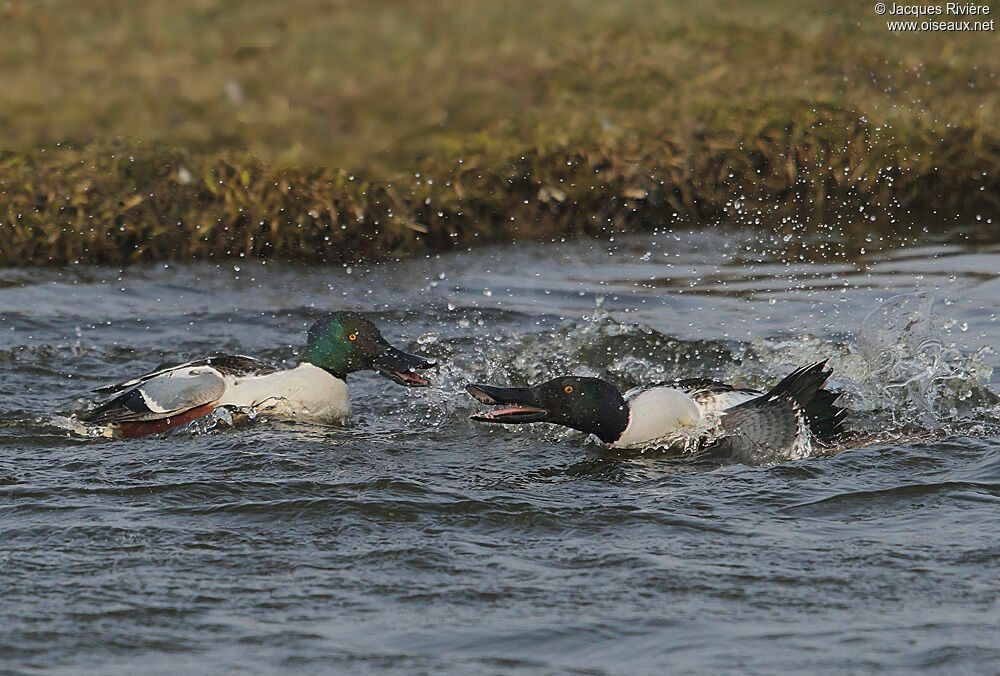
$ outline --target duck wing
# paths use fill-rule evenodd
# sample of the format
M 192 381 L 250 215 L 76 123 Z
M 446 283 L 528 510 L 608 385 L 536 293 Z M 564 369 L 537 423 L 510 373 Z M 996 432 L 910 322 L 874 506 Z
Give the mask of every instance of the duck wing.
M 845 410 L 833 404 L 840 395 L 821 389 L 831 373 L 824 361 L 796 369 L 766 393 L 724 411 L 721 420 L 724 437 L 719 443 L 738 453 L 781 452 L 793 458 L 804 457 L 810 453 L 812 439 L 828 443 L 841 433 L 841 424 L 846 414 Z
M 101 424 L 111 424 L 154 421 L 172 417 L 198 407 L 218 401 L 227 389 L 224 375 L 213 368 L 205 366 L 178 367 L 146 379 L 136 386 L 124 392 L 81 417 L 83 422 Z
M 252 358 L 240 355 L 223 355 L 193 361 L 152 372 L 125 382 L 98 388 L 94 392 L 119 395 L 80 417 L 85 423 L 112 424 L 155 421 L 174 417 L 196 408 L 216 403 L 227 390 L 227 378 L 273 373 L 277 370 L 273 366 Z
M 97 394 L 114 394 L 134 387 L 152 379 L 181 369 L 204 366 L 211 367 L 223 374 L 238 376 L 259 375 L 276 372 L 278 369 L 267 363 L 244 355 L 219 355 L 190 361 L 178 365 L 161 368 L 132 379 L 117 383 L 100 386 L 90 391 Z

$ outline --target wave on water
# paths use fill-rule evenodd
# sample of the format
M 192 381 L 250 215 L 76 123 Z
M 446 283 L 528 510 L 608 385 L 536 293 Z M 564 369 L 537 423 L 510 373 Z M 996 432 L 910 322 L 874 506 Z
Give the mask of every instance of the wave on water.
M 363 431 L 378 435 L 391 429 L 379 418 L 393 418 L 392 434 L 406 436 L 407 423 L 425 428 L 464 425 L 477 405 L 465 395 L 463 385 L 474 380 L 511 384 L 537 383 L 564 374 L 603 377 L 625 390 L 640 384 L 691 377 L 706 377 L 742 386 L 766 390 L 795 367 L 829 358 L 833 373 L 828 385 L 843 394 L 840 402 L 851 412 L 847 425 L 868 443 L 943 434 L 996 434 L 1000 400 L 987 386 L 992 370 L 983 357 L 988 354 L 988 347 L 970 354 L 949 343 L 932 296 L 925 294 L 901 294 L 873 309 L 854 335 L 822 336 L 807 333 L 772 336 L 745 342 L 733 340 L 680 340 L 643 324 L 623 321 L 600 305 L 580 319 L 526 323 L 524 316 L 506 317 L 501 310 L 488 321 L 475 321 L 481 310 L 458 308 L 448 314 L 467 320 L 462 336 L 449 336 L 431 327 L 410 346 L 437 358 L 440 364 L 434 387 L 409 396 L 386 396 L 383 382 L 356 376 L 352 381 Z M 76 398 L 49 415 L 9 411 L 3 417 L 4 436 L 33 438 L 37 444 L 44 438 L 93 439 L 104 435 L 104 431 L 82 425 L 76 417 L 87 405 L 85 398 Z M 228 428 L 260 424 L 269 418 L 218 412 L 169 434 L 225 434 Z M 52 358 L 99 361 L 101 356 L 76 346 L 70 355 L 54 349 L 9 350 L 25 367 L 49 370 Z M 540 425 L 530 433 L 543 441 L 578 440 L 578 432 Z M 122 348 L 115 345 L 109 356 L 120 362 Z

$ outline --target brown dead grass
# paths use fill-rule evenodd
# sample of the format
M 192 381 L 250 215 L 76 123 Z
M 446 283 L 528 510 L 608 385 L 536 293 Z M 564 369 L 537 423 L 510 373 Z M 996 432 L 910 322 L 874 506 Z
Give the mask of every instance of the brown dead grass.
M 870 239 L 906 237 L 997 217 L 1000 167 L 1000 56 L 995 33 L 890 34 L 865 2 L 830 9 L 827 3 L 774 0 L 753 4 L 711 0 L 696 6 L 651 0 L 527 2 L 426 2 L 163 0 L 146 3 L 11 0 L 0 8 L 12 39 L 0 41 L 0 146 L 10 148 L 0 158 L 0 263 L 108 262 L 239 255 L 344 260 L 453 248 L 474 242 L 608 233 L 680 224 L 749 223 L 804 233 L 846 256 Z

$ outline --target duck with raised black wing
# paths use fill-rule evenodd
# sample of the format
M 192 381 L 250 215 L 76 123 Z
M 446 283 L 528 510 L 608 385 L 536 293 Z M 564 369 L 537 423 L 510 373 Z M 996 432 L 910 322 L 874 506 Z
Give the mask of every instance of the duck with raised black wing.
M 435 363 L 418 355 L 409 354 L 390 345 L 375 326 L 361 315 L 353 312 L 335 312 L 320 319 L 310 327 L 303 362 L 292 369 L 281 369 L 247 356 L 214 356 L 155 371 L 128 381 L 95 389 L 94 393 L 118 395 L 81 417 L 82 422 L 105 426 L 113 436 L 138 437 L 164 431 L 224 407 L 252 410 L 295 419 L 335 420 L 347 417 L 350 412 L 346 375 L 361 370 L 374 370 L 398 384 L 416 387 L 428 386 L 429 381 L 413 371 L 433 367 Z
M 548 422 L 593 434 L 611 447 L 637 449 L 665 447 L 686 450 L 709 448 L 725 453 L 735 460 L 799 459 L 812 454 L 814 447 L 832 444 L 841 434 L 846 411 L 834 404 L 839 394 L 821 389 L 831 374 L 824 361 L 795 370 L 767 392 L 741 388 L 705 379 L 691 379 L 636 388 L 623 394 L 613 385 L 598 378 L 567 376 L 556 378 L 535 387 L 499 387 L 483 384 L 466 385 L 468 392 L 480 402 L 499 408 L 472 416 L 473 420 L 492 423 L 517 424 Z

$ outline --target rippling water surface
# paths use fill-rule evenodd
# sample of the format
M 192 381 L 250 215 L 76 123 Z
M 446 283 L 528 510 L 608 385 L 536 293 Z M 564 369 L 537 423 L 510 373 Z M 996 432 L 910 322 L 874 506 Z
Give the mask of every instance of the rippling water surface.
M 854 671 L 931 668 L 993 671 L 1000 660 L 1000 433 L 996 392 L 1000 392 L 1000 249 L 933 244 L 882 253 L 854 263 L 788 263 L 774 253 L 782 244 L 751 232 L 717 234 L 676 232 L 608 243 L 522 244 L 374 267 L 303 267 L 254 263 L 0 271 L 0 668 L 16 672 L 351 671 L 569 672 Z M 576 433 L 556 428 L 483 426 L 466 420 L 477 406 L 460 388 L 469 379 L 516 383 L 568 372 L 606 377 L 624 387 L 651 380 L 700 374 L 763 387 L 800 364 L 828 357 L 866 445 L 786 464 L 718 466 L 692 458 L 614 455 Z M 73 416 L 87 408 L 89 388 L 161 365 L 224 350 L 294 364 L 308 324 L 333 308 L 364 310 L 395 344 L 439 358 L 434 389 L 403 389 L 369 372 L 349 377 L 356 416 L 343 427 L 255 419 L 232 426 L 205 419 L 163 435 L 123 442 L 88 438 Z

